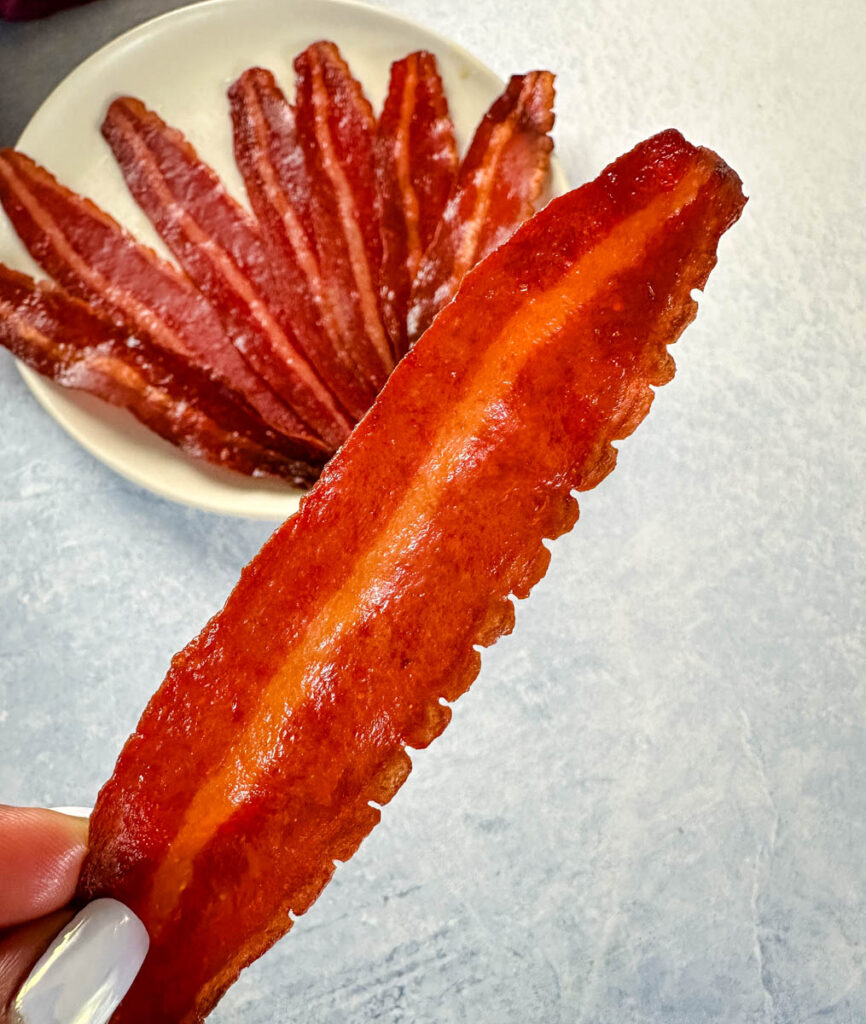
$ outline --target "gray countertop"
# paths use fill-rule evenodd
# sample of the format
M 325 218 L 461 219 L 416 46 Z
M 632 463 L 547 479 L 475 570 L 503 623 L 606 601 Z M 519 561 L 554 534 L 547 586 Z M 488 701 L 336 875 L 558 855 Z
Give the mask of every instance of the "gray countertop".
M 780 0 L 642 4 L 557 0 L 527 8 L 520 0 L 409 0 L 389 5 L 460 42 L 501 74 L 541 64 L 558 72 L 557 149 L 573 182 L 584 180 L 640 138 L 669 125 L 718 150 L 741 174 L 751 200 L 742 221 L 725 240 L 697 321 L 676 347 L 678 373 L 635 436 L 623 443 L 616 473 L 583 499 L 581 523 L 555 545 L 550 573 L 518 611 L 516 632 L 485 654 L 483 672 L 440 740 L 415 756 L 415 771 L 368 840 L 288 937 L 244 975 L 212 1017 L 216 1022 L 531 1022 L 535 1024 L 866 1021 L 866 673 L 864 669 L 864 434 L 864 71 L 866 17 L 862 3 L 791 5 Z M 170 659 L 220 605 L 271 527 L 174 506 L 124 481 L 84 452 L 37 406 L 8 357 L 0 360 L 0 544 L 0 801 L 54 805 L 90 803 Z M 87 54 L 135 23 L 179 5 L 168 0 L 98 0 L 40 23 L 0 26 L 0 144 L 11 144 L 50 89 Z

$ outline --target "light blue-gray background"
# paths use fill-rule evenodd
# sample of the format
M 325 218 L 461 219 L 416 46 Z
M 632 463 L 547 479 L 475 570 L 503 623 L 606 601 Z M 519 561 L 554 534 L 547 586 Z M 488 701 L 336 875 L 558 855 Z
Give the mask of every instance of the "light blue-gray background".
M 636 436 L 623 444 L 618 471 L 584 500 L 576 532 L 556 543 L 550 573 L 518 611 L 517 632 L 486 654 L 481 678 L 456 707 L 453 725 L 426 753 L 374 832 L 288 939 L 247 972 L 212 1017 L 223 1024 L 381 1022 L 575 1022 L 861 1022 L 866 1020 L 866 687 L 864 683 L 864 228 L 866 184 L 863 115 L 866 8 L 860 3 L 626 2 L 410 0 L 388 4 L 459 41 L 501 74 L 542 65 L 558 72 L 557 149 L 574 183 L 589 177 L 636 140 L 670 124 L 717 150 L 741 173 L 751 200 L 741 223 L 726 237 L 697 322 L 675 349 L 679 371 Z M 90 803 L 170 657 L 218 607 L 270 528 L 175 507 L 128 484 L 85 454 L 38 408 L 7 357 L 0 360 L 0 800 L 11 803 Z M 101 0 L 39 24 L 0 27 L 0 142 L 11 144 L 40 100 L 79 60 L 120 31 L 178 4 L 167 0 Z

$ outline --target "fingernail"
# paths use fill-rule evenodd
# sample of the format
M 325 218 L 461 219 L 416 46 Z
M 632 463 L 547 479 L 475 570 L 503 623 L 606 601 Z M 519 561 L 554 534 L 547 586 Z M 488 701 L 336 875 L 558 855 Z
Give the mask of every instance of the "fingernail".
M 34 967 L 15 999 L 13 1021 L 17 1024 L 106 1024 L 132 983 L 145 958 L 149 943 L 147 932 L 139 918 L 119 901 L 104 898 L 93 901 L 77 914 L 55 939 Z
M 93 807 L 77 806 L 62 806 L 60 807 L 52 807 L 51 810 L 71 816 L 84 818 L 88 818 L 92 815 Z

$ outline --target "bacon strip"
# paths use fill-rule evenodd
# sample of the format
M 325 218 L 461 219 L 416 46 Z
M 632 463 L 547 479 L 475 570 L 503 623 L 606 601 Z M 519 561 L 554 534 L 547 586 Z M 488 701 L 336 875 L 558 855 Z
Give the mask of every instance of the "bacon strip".
M 512 77 L 507 88 L 482 119 L 460 167 L 456 183 L 433 240 L 424 255 L 414 280 L 408 316 L 409 341 L 414 342 L 428 327 L 439 310 L 452 298 L 466 273 L 480 260 L 509 238 L 516 228 L 533 213 L 533 205 L 543 190 L 549 168 L 549 159 L 553 144 L 549 134 L 553 126 L 554 76 L 545 70 Z
M 22 153 L 8 148 L 0 151 L 0 201 L 22 241 L 36 262 L 75 296 L 131 334 L 146 335 L 161 348 L 181 355 L 241 393 L 270 427 L 296 439 L 308 438 L 314 449 L 320 446 L 301 421 L 246 364 L 226 335 L 213 308 L 186 276 L 141 244 L 98 206 L 60 184 L 49 172 Z
M 305 156 L 312 192 L 312 214 L 320 267 L 343 339 L 374 391 L 380 390 L 394 364 L 389 338 L 381 319 L 378 300 L 380 267 L 382 262 L 381 207 L 375 175 L 375 120 L 371 107 L 333 42 L 316 42 L 296 58 L 294 64 L 297 76 L 296 113 L 297 134 Z
M 435 57 L 427 51 L 418 51 L 392 64 L 389 89 L 379 121 L 377 142 L 378 178 L 382 197 L 383 253 L 381 296 L 382 314 L 398 358 L 408 350 L 406 319 L 412 282 L 419 268 L 423 254 L 431 242 L 456 178 L 458 158 L 453 126 Z
M 287 479 L 299 486 L 308 486 L 317 476 L 324 459 L 320 454 L 317 465 L 305 460 L 306 451 L 264 427 L 258 416 L 239 396 L 172 353 L 166 351 L 144 339 L 133 338 L 107 320 L 94 315 L 86 305 L 55 286 L 39 283 L 0 264 L 0 343 L 37 372 L 66 387 L 83 390 L 132 413 L 143 424 L 191 456 L 249 475 L 271 475 Z
M 300 347 L 347 411 L 356 420 L 361 418 L 375 397 L 375 392 L 342 339 L 318 261 L 311 208 L 311 184 L 297 136 L 294 112 L 269 70 L 251 67 L 229 89 L 236 162 L 242 174 L 253 210 L 261 226 L 269 261 L 282 306 L 291 312 L 291 319 Z
M 319 437 L 335 448 L 346 438 L 352 424 L 304 356 L 285 322 L 281 323 L 267 256 L 257 225 L 251 216 L 229 195 L 214 172 L 204 164 L 182 134 L 169 126 L 137 99 L 122 96 L 109 106 L 101 131 L 111 147 L 131 193 L 202 293 L 213 303 L 229 335 L 250 365 Z
M 113 895 L 141 915 L 152 937 L 149 957 L 114 1020 L 120 1024 L 200 1021 L 244 966 L 265 950 L 313 902 L 334 871 L 334 861 L 347 859 L 379 819 L 379 809 L 403 783 L 412 765 L 404 748 L 425 746 L 448 725 L 451 702 L 467 689 L 479 670 L 478 644 L 489 644 L 513 626 L 512 594 L 522 598 L 547 569 L 549 554 L 541 541 L 571 529 L 579 512 L 571 491 L 594 487 L 615 465 L 614 440 L 628 435 L 647 413 L 656 387 L 674 375 L 667 347 L 696 315 L 691 290 L 703 286 L 715 261 L 719 236 L 738 218 L 744 202 L 738 177 L 715 155 L 669 131 L 648 140 L 610 166 L 596 181 L 555 201 L 467 276 L 457 297 L 397 368 L 384 391 L 301 506 L 248 566 L 223 609 L 174 661 L 98 799 L 79 896 Z

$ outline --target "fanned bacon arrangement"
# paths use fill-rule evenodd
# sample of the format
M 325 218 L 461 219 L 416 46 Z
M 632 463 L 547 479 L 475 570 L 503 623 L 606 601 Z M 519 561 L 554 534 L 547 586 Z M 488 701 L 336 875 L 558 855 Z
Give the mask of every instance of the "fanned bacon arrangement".
M 516 76 L 484 117 L 461 164 L 435 56 L 420 51 L 394 63 L 384 107 L 379 120 L 335 44 L 317 41 L 297 57 L 295 102 L 289 102 L 270 71 L 251 67 L 228 89 L 235 158 L 245 184 L 250 210 L 239 203 L 179 131 L 132 96 L 114 100 L 101 127 L 130 191 L 177 261 L 171 264 L 143 246 L 95 204 L 63 186 L 45 169 L 16 150 L 0 150 L 0 202 L 32 257 L 57 283 L 50 288 L 0 266 L 0 341 L 25 363 L 58 383 L 89 392 L 124 409 L 187 453 L 247 474 L 278 476 L 303 487 L 312 482 L 374 401 L 395 365 L 453 296 L 465 274 L 532 214 L 548 174 L 553 116 L 553 76 L 545 71 Z
M 674 364 L 667 350 L 697 312 L 691 290 L 705 286 L 721 235 L 738 217 L 745 202 L 737 175 L 715 155 L 669 130 L 639 145 L 591 183 L 552 202 L 468 274 L 452 300 L 399 364 L 367 416 L 325 468 L 317 484 L 244 572 L 224 607 L 177 657 L 126 745 L 95 807 L 78 897 L 113 896 L 133 908 L 149 929 L 151 948 L 141 972 L 114 1017 L 114 1024 L 193 1024 L 202 1020 L 242 969 L 285 933 L 372 829 L 412 768 L 407 748 L 425 747 L 448 726 L 453 701 L 476 679 L 482 647 L 512 629 L 512 595 L 523 598 L 546 571 L 550 554 L 543 542 L 573 528 L 579 511 L 572 491 L 593 488 L 615 465 L 614 441 L 631 433 L 648 412 L 655 387 L 671 380 Z M 270 77 L 255 72 L 241 87 L 269 102 L 275 117 L 288 118 Z M 459 263 L 452 255 L 435 261 L 437 279 L 446 283 Z M 453 254 L 463 246 L 443 241 L 437 252 Z

